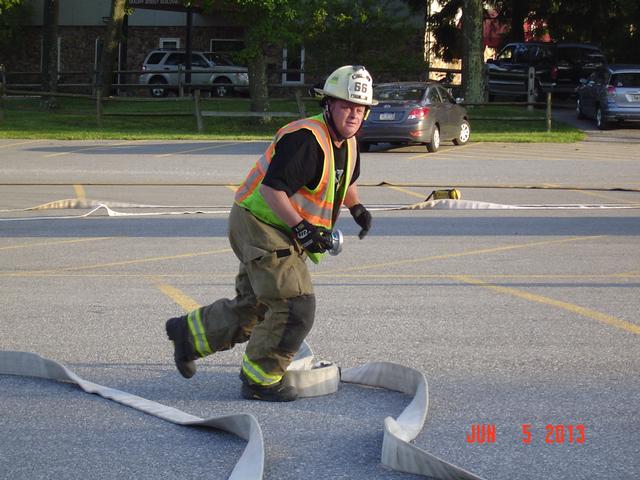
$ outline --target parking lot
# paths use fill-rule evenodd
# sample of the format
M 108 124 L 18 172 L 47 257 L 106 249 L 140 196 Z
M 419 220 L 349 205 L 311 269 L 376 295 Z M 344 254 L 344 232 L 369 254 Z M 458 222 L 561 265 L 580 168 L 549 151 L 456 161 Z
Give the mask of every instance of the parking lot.
M 516 144 L 472 143 L 458 148 L 446 143 L 435 155 L 415 146 L 362 154 L 360 195 L 375 217 L 371 234 L 361 241 L 347 211 L 338 222 L 346 237 L 343 253 L 311 267 L 318 303 L 316 322 L 308 340 L 318 357 L 348 368 L 374 361 L 396 362 L 424 372 L 430 385 L 427 423 L 413 444 L 486 479 L 637 479 L 640 475 L 640 421 L 638 414 L 640 355 L 640 130 L 633 128 L 575 144 Z M 196 377 L 185 381 L 174 368 L 171 345 L 164 333 L 165 319 L 232 294 L 237 264 L 226 239 L 226 217 L 236 186 L 266 146 L 265 142 L 217 142 L 0 140 L 0 284 L 4 297 L 0 333 L 0 350 L 28 351 L 58 361 L 82 377 L 204 418 L 242 412 L 254 414 L 263 428 L 266 452 L 265 479 L 421 479 L 380 466 L 383 418 L 398 415 L 412 398 L 400 393 L 343 384 L 335 395 L 303 399 L 287 404 L 264 404 L 240 399 L 238 376 L 243 346 L 202 359 Z M 247 442 L 228 434 L 177 426 L 51 380 L 0 375 L 0 471 L 8 478 L 227 478 Z M 459 188 L 465 208 L 400 209 L 424 200 L 433 189 Z M 481 444 L 467 439 L 473 425 L 495 427 L 495 438 Z

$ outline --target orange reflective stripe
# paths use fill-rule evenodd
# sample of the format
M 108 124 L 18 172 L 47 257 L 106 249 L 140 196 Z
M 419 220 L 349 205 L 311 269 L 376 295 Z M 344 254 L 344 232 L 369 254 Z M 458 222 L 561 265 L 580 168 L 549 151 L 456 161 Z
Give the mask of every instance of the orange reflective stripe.
M 320 226 L 329 229 L 331 228 L 331 219 L 329 218 L 319 216 L 315 215 L 299 206 L 300 205 L 294 205 L 294 209 L 304 218 L 311 223 L 317 226 Z
M 357 141 L 354 136 L 348 139 L 348 149 L 350 161 L 350 174 L 349 181 L 353 176 L 353 175 L 357 158 Z
M 245 180 L 238 189 L 235 196 L 235 201 L 239 203 L 248 197 L 255 189 L 262 180 L 264 178 L 268 164 L 262 156 L 248 174 Z
M 332 207 L 327 201 L 318 206 L 307 203 L 300 203 L 295 199 L 296 195 L 290 198 L 294 207 L 302 217 L 314 224 L 325 226 L 330 226 L 331 223 Z

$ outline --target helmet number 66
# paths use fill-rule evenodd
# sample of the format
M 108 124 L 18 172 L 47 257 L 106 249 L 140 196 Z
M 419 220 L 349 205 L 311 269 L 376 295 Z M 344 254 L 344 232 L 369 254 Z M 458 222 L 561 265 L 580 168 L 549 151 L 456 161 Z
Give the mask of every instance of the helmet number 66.
M 366 93 L 367 91 L 367 84 L 359 82 L 355 82 L 354 85 L 354 90 L 355 92 L 359 92 Z

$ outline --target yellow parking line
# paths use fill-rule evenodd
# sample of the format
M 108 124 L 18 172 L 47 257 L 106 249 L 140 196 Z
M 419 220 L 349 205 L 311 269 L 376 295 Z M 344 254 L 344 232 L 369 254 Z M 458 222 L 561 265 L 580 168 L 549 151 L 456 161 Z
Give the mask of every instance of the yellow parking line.
M 199 303 L 184 293 L 180 290 L 170 285 L 162 283 L 156 283 L 156 287 L 163 293 L 176 303 L 186 312 L 190 312 L 200 307 Z
M 516 297 L 562 309 L 588 318 L 635 334 L 640 336 L 640 326 L 600 312 L 566 302 L 512 288 L 488 283 L 471 277 L 457 275 L 449 277 L 468 284 L 477 285 L 485 288 Z
M 80 239 L 66 240 L 46 242 L 31 243 L 27 244 L 15 245 L 0 247 L 0 251 L 3 250 L 10 250 L 15 249 L 54 245 L 87 242 L 91 241 L 104 240 L 112 238 L 113 237 L 99 237 L 97 238 L 90 238 Z
M 409 160 L 413 160 L 425 158 L 433 156 L 441 152 L 439 151 L 435 152 L 429 152 L 416 155 L 406 158 Z
M 97 145 L 93 145 L 89 147 L 82 147 L 71 150 L 49 154 L 44 156 L 45 158 L 49 158 L 61 156 L 83 151 L 95 149 L 115 147 L 117 146 L 130 145 L 131 141 L 112 144 Z
M 640 276 L 640 271 L 631 271 L 627 272 L 624 272 L 616 274 L 612 274 L 612 277 L 633 277 Z
M 80 266 L 72 267 L 66 267 L 55 269 L 35 271 L 15 272 L 2 272 L 0 276 L 27 276 L 45 274 L 54 274 L 64 272 L 70 272 L 84 270 L 97 269 L 118 266 L 125 266 L 152 262 L 190 258 L 221 253 L 232 252 L 229 247 L 224 249 L 212 250 L 208 251 L 165 256 L 154 257 L 139 259 L 114 262 Z
M 408 160 L 412 160 L 430 157 L 436 155 L 444 153 L 454 153 L 447 149 L 445 150 L 439 150 L 436 152 L 428 152 L 420 154 L 410 157 L 408 157 Z M 470 143 L 466 143 L 468 144 L 458 146 L 454 146 L 456 152 L 471 145 Z
M 240 186 L 234 185 L 226 185 L 226 187 L 234 192 L 236 192 L 239 187 Z
M 0 148 L 5 148 L 22 145 L 27 144 L 34 143 L 42 141 L 43 140 L 38 139 L 36 140 L 23 141 L 9 144 L 0 145 Z
M 585 283 L 591 281 L 591 284 L 596 284 L 596 281 L 609 280 L 635 279 L 640 277 L 640 273 L 632 272 L 630 273 L 598 274 L 461 274 L 460 276 L 489 279 L 516 280 L 541 280 L 550 281 L 573 280 L 579 280 Z M 312 276 L 330 276 L 334 278 L 347 278 L 402 279 L 444 279 L 451 278 L 451 274 L 402 274 L 396 273 L 382 274 L 360 273 L 332 273 L 313 273 Z M 620 281 L 619 285 L 626 285 L 626 282 Z
M 76 184 L 74 185 L 74 189 L 76 196 L 77 200 L 85 200 L 86 198 L 86 193 L 82 185 Z
M 391 185 L 385 185 L 385 187 L 416 197 L 425 200 L 426 198 L 425 194 L 422 193 L 420 194 L 404 188 Z
M 205 150 L 211 149 L 220 148 L 225 146 L 234 145 L 234 143 L 225 143 L 227 144 L 223 144 L 209 145 L 205 147 L 198 148 L 180 151 L 169 153 L 155 155 L 156 158 L 172 156 L 173 155 L 178 155 L 188 153 Z
M 570 190 L 579 193 L 590 196 L 607 200 L 613 202 L 623 204 L 621 203 L 626 203 L 633 204 L 637 202 L 626 202 L 620 201 L 620 199 L 612 196 L 600 193 L 587 191 L 578 189 L 574 190 Z
M 605 236 L 586 236 L 584 237 L 573 237 L 565 239 L 533 242 L 522 244 L 500 246 L 454 253 L 429 256 L 394 261 L 375 264 L 361 265 L 342 269 L 338 269 L 331 272 L 323 272 L 319 274 L 330 275 L 353 271 L 365 270 L 417 263 L 425 261 L 447 259 L 488 253 L 492 253 L 547 245 L 597 239 Z

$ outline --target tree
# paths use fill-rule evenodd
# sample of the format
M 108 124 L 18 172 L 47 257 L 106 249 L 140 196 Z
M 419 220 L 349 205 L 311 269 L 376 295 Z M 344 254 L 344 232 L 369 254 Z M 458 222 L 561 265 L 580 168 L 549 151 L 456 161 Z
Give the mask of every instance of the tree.
M 423 55 L 422 23 L 415 21 L 415 16 L 409 8 L 400 9 L 397 4 L 372 0 L 361 0 L 357 2 L 336 0 L 325 0 L 314 12 L 314 21 L 307 27 L 305 43 L 311 52 L 317 52 L 311 59 L 314 67 L 323 77 L 341 65 L 357 63 L 364 64 L 372 74 L 376 82 L 416 79 L 423 73 L 425 65 Z
M 59 9 L 59 0 L 44 0 L 44 20 L 43 45 L 42 86 L 42 90 L 46 92 L 56 92 L 58 81 L 58 31 Z M 49 97 L 43 96 L 41 100 L 41 107 L 46 108 L 57 108 L 57 103 L 55 97 Z
M 227 9 L 235 12 L 239 19 L 252 19 L 246 24 L 245 37 L 245 47 L 238 56 L 248 64 L 252 111 L 266 111 L 268 106 L 266 60 L 270 53 L 285 46 L 304 45 L 308 52 L 320 52 L 314 56 L 308 56 L 305 70 L 309 72 L 311 63 L 318 76 L 326 75 L 342 64 L 363 63 L 376 77 L 377 81 L 385 77 L 397 80 L 403 75 L 415 78 L 423 70 L 419 29 L 409 24 L 409 15 L 398 14 L 396 6 L 377 0 L 304 0 L 226 0 Z M 221 8 L 221 1 L 204 0 L 202 6 Z M 402 48 L 389 48 L 399 44 Z
M 463 25 L 463 48 L 462 71 L 463 95 L 467 102 L 484 102 L 484 89 L 483 24 L 483 9 L 482 0 L 464 0 L 462 21 Z
M 23 0 L 0 0 L 0 52 L 7 51 L 14 48 L 19 39 L 22 27 L 31 13 L 31 6 Z
M 104 95 L 109 95 L 111 88 L 113 76 L 114 66 L 117 56 L 118 46 L 122 36 L 122 28 L 124 17 L 126 13 L 126 0 L 112 0 L 111 11 L 111 17 L 107 25 L 102 51 L 100 66 L 100 76 L 99 83 Z
M 511 27 L 505 36 L 504 41 L 524 41 L 524 23 L 537 21 L 539 33 L 548 33 L 554 41 L 590 42 L 600 45 L 606 52 L 609 62 L 631 63 L 640 62 L 640 3 L 636 0 L 493 0 L 486 3 L 497 10 L 499 19 Z
M 610 63 L 640 63 L 640 2 L 633 0 L 539 0 L 542 8 L 531 15 L 535 18 L 541 18 L 545 20 L 549 34 L 554 40 L 588 42 L 599 44 L 604 50 Z
M 288 43 L 292 44 L 301 43 L 305 16 L 300 13 L 306 9 L 308 2 L 299 2 L 292 0 L 203 0 L 199 3 L 206 11 L 210 11 L 213 7 L 226 9 L 246 23 L 245 38 L 245 48 L 238 53 L 237 57 L 248 66 L 250 96 L 251 96 L 251 111 L 263 112 L 268 110 L 268 98 L 266 60 L 269 49 L 275 46 L 280 48 Z M 185 5 L 189 6 L 193 2 L 189 0 L 182 0 Z

